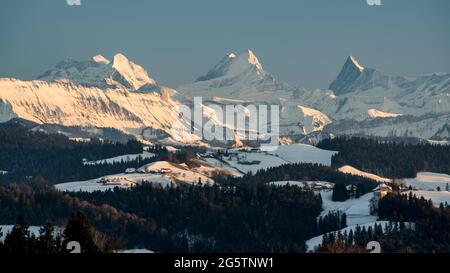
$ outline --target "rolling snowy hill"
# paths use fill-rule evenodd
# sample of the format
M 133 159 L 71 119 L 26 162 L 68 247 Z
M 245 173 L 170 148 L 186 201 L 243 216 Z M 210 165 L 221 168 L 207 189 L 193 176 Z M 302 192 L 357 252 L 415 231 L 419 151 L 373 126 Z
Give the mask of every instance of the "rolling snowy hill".
M 423 197 L 428 200 L 430 198 L 433 202 L 434 206 L 438 207 L 442 203 L 446 203 L 450 204 L 450 192 L 446 190 L 448 184 L 450 186 L 450 175 L 437 173 L 425 172 L 418 173 L 416 178 L 410 179 L 405 179 L 405 183 L 407 187 L 411 187 L 415 190 L 411 191 L 404 192 L 404 194 L 409 194 L 410 192 L 418 197 Z M 440 189 L 440 191 L 437 190 Z
M 239 172 L 243 174 L 251 173 L 255 174 L 257 171 L 288 164 L 299 163 L 304 163 L 319 164 L 327 166 L 331 166 L 331 157 L 338 152 L 323 150 L 313 146 L 300 144 L 279 145 L 275 150 L 261 151 L 250 151 L 239 149 L 230 150 L 228 155 L 221 156 L 220 160 L 209 158 L 204 158 L 202 159 L 217 167 L 224 168 L 228 168 Z

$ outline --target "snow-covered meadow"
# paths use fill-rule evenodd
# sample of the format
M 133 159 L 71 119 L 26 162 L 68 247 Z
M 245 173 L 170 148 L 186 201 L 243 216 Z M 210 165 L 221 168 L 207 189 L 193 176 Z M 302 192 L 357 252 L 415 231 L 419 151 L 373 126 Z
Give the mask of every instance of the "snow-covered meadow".
M 434 205 L 438 206 L 442 203 L 446 203 L 450 204 L 450 192 L 446 190 L 447 185 L 450 185 L 450 175 L 437 173 L 427 172 L 421 172 L 417 174 L 416 178 L 404 180 L 407 187 L 412 187 L 413 189 L 412 194 L 418 197 L 423 197 L 426 199 L 431 199 Z M 406 194 L 410 194 L 410 190 L 403 193 Z M 437 191 L 439 187 L 440 191 Z
M 319 164 L 327 166 L 331 166 L 331 157 L 338 152 L 323 150 L 310 145 L 302 144 L 279 145 L 275 150 L 269 150 L 253 151 L 242 149 L 234 149 L 230 151 L 228 156 L 223 156 L 220 161 L 211 158 L 205 159 L 211 164 L 225 168 L 231 168 L 245 174 L 250 172 L 255 173 L 262 170 L 287 164 L 302 163 L 306 163 Z
M 136 160 L 139 158 L 143 159 L 141 160 L 150 159 L 156 157 L 156 154 L 144 151 L 145 152 L 143 152 L 139 154 L 129 154 L 100 160 L 94 161 L 86 161 L 82 163 L 85 165 L 92 165 L 111 164 L 124 162 L 128 162 Z

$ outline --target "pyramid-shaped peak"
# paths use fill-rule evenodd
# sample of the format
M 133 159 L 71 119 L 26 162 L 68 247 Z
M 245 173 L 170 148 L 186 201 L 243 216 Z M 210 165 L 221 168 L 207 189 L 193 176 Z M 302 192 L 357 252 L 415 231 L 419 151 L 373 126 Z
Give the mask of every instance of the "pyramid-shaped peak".
M 344 94 L 349 92 L 353 89 L 353 85 L 358 78 L 362 75 L 365 68 L 353 56 L 349 56 L 346 61 L 341 70 L 337 78 L 331 84 L 329 89 L 334 91 L 338 95 Z
M 234 77 L 237 75 L 248 73 L 255 73 L 259 74 L 263 73 L 263 68 L 261 64 L 256 56 L 252 51 L 248 49 L 241 52 L 237 54 L 232 52 L 227 54 L 211 69 L 207 73 L 207 74 L 198 78 L 197 81 L 206 81 L 223 77 Z

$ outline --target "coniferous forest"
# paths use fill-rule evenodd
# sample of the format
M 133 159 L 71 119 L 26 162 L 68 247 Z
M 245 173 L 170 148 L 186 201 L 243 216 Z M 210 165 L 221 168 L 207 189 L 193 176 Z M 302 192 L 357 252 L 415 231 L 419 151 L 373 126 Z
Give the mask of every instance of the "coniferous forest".
M 12 181 L 21 182 L 25 181 L 29 178 L 39 176 L 45 177 L 46 181 L 51 184 L 92 179 L 106 175 L 123 172 L 127 168 L 137 168 L 154 161 L 158 160 L 158 157 L 147 159 L 138 158 L 138 159 L 125 162 L 119 162 L 112 164 L 107 164 L 87 165 L 83 164 L 83 160 L 93 161 L 117 156 L 127 154 L 138 154 L 143 152 L 143 145 L 137 141 L 130 141 L 126 143 L 113 143 L 94 139 L 87 143 L 72 141 L 66 136 L 59 134 L 47 134 L 42 132 L 30 130 L 20 123 L 0 124 L 0 169 L 9 173 L 0 176 L 0 183 L 8 183 Z M 149 151 L 159 155 L 164 154 L 165 150 L 157 146 Z
M 359 138 L 323 140 L 318 147 L 341 151 L 332 158 L 332 167 L 313 164 L 288 164 L 263 170 L 240 177 L 216 176 L 214 186 L 180 184 L 175 187 L 164 188 L 149 181 L 130 189 L 118 189 L 90 193 L 84 192 L 66 193 L 55 190 L 53 184 L 68 181 L 84 180 L 121 172 L 127 168 L 136 168 L 156 160 L 184 163 L 205 150 L 186 146 L 182 151 L 172 152 L 158 145 L 149 147 L 149 151 L 156 154 L 156 158 L 111 164 L 89 165 L 82 164 L 83 160 L 97 160 L 120 155 L 141 153 L 144 147 L 140 142 L 114 143 L 95 139 L 87 143 L 72 141 L 64 135 L 50 134 L 29 130 L 19 124 L 0 125 L 0 169 L 9 172 L 0 176 L 0 225 L 17 223 L 0 244 L 0 252 L 22 252 L 59 253 L 66 252 L 65 243 L 72 240 L 80 241 L 85 252 L 109 252 L 129 248 L 144 248 L 159 252 L 246 252 L 297 253 L 306 251 L 305 241 L 321 234 L 347 227 L 347 215 L 338 211 L 319 216 L 323 210 L 321 194 L 307 187 L 269 185 L 273 181 L 327 181 L 335 184 L 332 194 L 333 201 L 340 202 L 371 192 L 378 184 L 370 179 L 338 172 L 335 168 L 349 163 L 360 169 L 391 177 L 413 177 L 417 171 L 435 171 L 448 173 L 445 155 L 449 148 L 439 146 L 384 143 Z M 394 223 L 388 226 L 377 226 L 373 229 L 358 228 L 348 234 L 325 235 L 319 252 L 366 252 L 365 243 L 376 239 L 386 245 L 384 251 L 420 252 L 449 251 L 449 207 L 434 208 L 430 201 L 394 193 L 380 200 L 378 210 L 379 218 Z M 27 230 L 28 226 L 41 226 L 40 234 L 34 235 Z M 414 164 L 405 164 L 406 158 Z
M 79 211 L 86 215 L 95 229 L 112 238 L 119 238 L 131 246 L 139 246 L 161 252 L 221 252 L 225 251 L 236 252 L 305 252 L 304 241 L 322 230 L 329 230 L 344 223 L 341 217 L 336 220 L 335 216 L 330 214 L 319 223 L 315 221 L 321 210 L 321 198 L 313 192 L 296 187 L 274 187 L 261 184 L 243 184 L 226 187 L 198 187 L 186 186 L 175 188 L 161 188 L 147 183 L 129 190 L 123 189 L 103 192 L 66 194 L 43 185 L 45 181 L 36 181 L 20 185 L 14 184 L 0 187 L 0 220 L 10 223 L 16 221 L 18 214 L 28 225 L 43 226 L 49 221 L 53 223 L 64 223 L 70 215 Z
M 317 146 L 327 150 L 340 151 L 332 157 L 332 163 L 333 167 L 341 167 L 345 165 L 350 165 L 364 171 L 374 173 L 381 176 L 392 178 L 412 178 L 416 177 L 417 172 L 425 171 L 450 174 L 450 145 L 418 144 L 407 144 L 402 142 L 382 141 L 371 139 L 355 137 L 339 137 L 332 139 L 326 139 L 321 141 Z

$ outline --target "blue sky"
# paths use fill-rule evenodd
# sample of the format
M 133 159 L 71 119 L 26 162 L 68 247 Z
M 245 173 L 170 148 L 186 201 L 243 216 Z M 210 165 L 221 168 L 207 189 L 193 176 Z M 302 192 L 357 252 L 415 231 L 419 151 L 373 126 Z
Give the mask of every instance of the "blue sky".
M 144 66 L 159 83 L 173 87 L 190 82 L 204 74 L 228 52 L 252 49 L 259 58 L 266 70 L 271 72 L 280 80 L 298 86 L 310 88 L 326 88 L 336 76 L 348 55 L 353 55 L 363 64 L 391 74 L 416 75 L 434 72 L 450 72 L 450 0 L 382 0 L 382 6 L 376 7 L 367 5 L 366 0 L 222 0 L 82 0 L 82 5 L 78 7 L 68 6 L 65 0 L 1 0 L 0 5 L 0 77 L 15 77 L 23 79 L 30 79 L 42 73 L 64 58 L 85 59 L 100 53 L 109 58 L 117 52 L 123 53 L 136 62 Z

